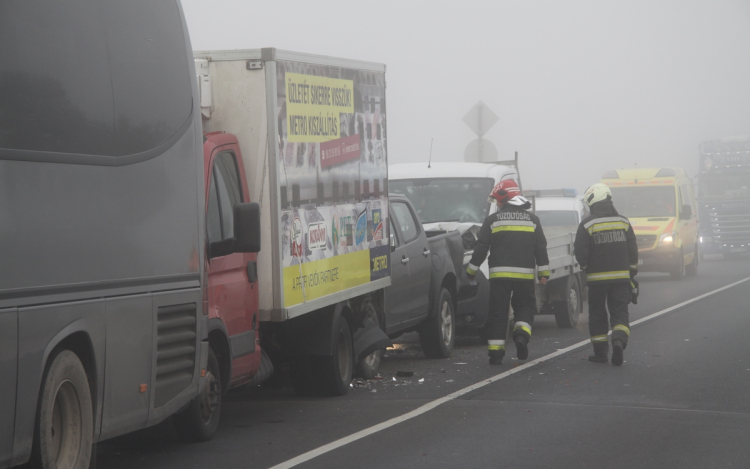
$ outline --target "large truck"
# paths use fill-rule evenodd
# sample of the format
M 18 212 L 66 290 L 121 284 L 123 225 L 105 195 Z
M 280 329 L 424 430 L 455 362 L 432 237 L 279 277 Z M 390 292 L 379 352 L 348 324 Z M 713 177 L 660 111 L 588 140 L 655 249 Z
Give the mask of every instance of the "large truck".
M 207 340 L 208 311 L 204 288 L 204 182 L 200 110 L 189 38 L 179 1 L 128 2 L 83 0 L 0 1 L 0 198 L 0 390 L 0 468 L 31 462 L 33 467 L 87 469 L 95 442 L 153 425 L 178 412 L 201 411 L 210 418 L 212 407 L 207 405 L 209 344 Z
M 287 363 L 295 390 L 303 394 L 345 395 L 356 367 L 362 368 L 365 358 L 391 343 L 377 323 L 385 304 L 384 289 L 390 285 L 388 183 L 386 133 L 385 65 L 266 48 L 254 50 L 212 51 L 195 52 L 195 67 L 200 90 L 200 105 L 205 133 L 223 132 L 235 136 L 238 142 L 251 199 L 260 204 L 262 249 L 257 258 L 261 347 L 270 355 L 276 369 Z
M 390 167 L 390 187 L 392 192 L 406 196 L 415 207 L 427 230 L 459 231 L 462 235 L 465 254 L 460 276 L 456 315 L 458 327 L 464 332 L 482 330 L 487 318 L 489 295 L 489 270 L 487 260 L 483 263 L 476 277 L 476 285 L 471 284 L 466 277 L 465 272 L 476 244 L 476 237 L 481 226 L 487 216 L 497 210 L 497 206 L 488 202 L 487 198 L 495 184 L 508 178 L 520 183 L 517 157 L 516 159 L 491 163 L 433 163 L 429 166 L 422 164 L 397 164 Z M 547 228 L 543 225 L 548 244 L 549 264 L 551 275 L 547 285 L 536 284 L 536 297 L 539 314 L 554 314 L 558 327 L 576 327 L 583 306 L 585 282 L 579 265 L 575 259 L 573 245 L 576 227 L 567 226 Z
M 750 136 L 740 136 L 713 140 L 702 143 L 699 147 L 698 203 L 700 226 L 700 248 L 701 256 L 719 258 L 747 254 L 750 250 Z

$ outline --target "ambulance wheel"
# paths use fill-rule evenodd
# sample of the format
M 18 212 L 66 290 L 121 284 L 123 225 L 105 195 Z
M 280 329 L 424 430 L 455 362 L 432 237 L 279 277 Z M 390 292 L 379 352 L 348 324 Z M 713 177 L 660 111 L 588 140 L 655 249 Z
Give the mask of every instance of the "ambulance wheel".
M 383 349 L 375 351 L 361 360 L 357 367 L 358 375 L 360 375 L 366 379 L 373 379 L 377 376 L 381 360 L 383 353 Z M 384 322 L 380 318 L 380 313 L 372 303 L 368 301 L 363 307 L 364 312 L 367 319 L 371 319 L 379 328 L 382 328 Z
M 682 251 L 678 255 L 678 262 L 673 268 L 670 274 L 671 279 L 675 280 L 679 280 L 684 277 L 686 268 L 685 269 L 684 257 Z
M 81 362 L 75 353 L 68 350 L 64 350 L 51 358 L 51 363 L 43 376 L 41 393 L 36 418 L 30 466 L 35 469 L 57 468 L 62 469 L 85 469 L 89 467 L 92 450 L 93 432 L 93 408 L 87 375 Z
M 687 276 L 696 276 L 697 274 L 699 262 L 700 257 L 697 244 L 692 262 L 686 266 L 685 271 Z
M 192 400 L 186 409 L 173 415 L 173 422 L 177 435 L 184 441 L 196 442 L 207 441 L 212 439 L 218 427 L 220 416 L 222 396 L 222 388 L 219 363 L 213 349 L 209 348 L 207 364 L 206 382 L 202 392 Z
M 555 320 L 559 328 L 571 328 L 577 326 L 582 308 L 582 297 L 579 282 L 577 276 L 570 276 L 567 282 L 567 301 L 555 302 L 554 308 Z
M 455 343 L 455 314 L 453 300 L 449 291 L 445 288 L 441 288 L 436 305 L 437 310 L 432 312 L 430 316 L 426 319 L 419 332 L 420 341 L 424 354 L 429 358 L 447 358 L 451 356 Z

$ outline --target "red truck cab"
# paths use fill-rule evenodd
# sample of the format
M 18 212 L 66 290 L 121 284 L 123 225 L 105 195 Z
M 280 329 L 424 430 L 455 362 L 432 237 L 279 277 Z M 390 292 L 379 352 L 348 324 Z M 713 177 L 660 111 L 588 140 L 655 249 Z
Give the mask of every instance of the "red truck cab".
M 257 253 L 260 249 L 260 211 L 257 203 L 251 203 L 242 158 L 236 137 L 222 132 L 204 134 L 204 153 L 206 249 L 203 307 L 208 316 L 208 331 L 209 349 L 206 386 L 187 410 L 176 415 L 174 423 L 181 436 L 193 440 L 207 440 L 218 425 L 221 397 L 225 391 L 248 383 L 259 384 L 272 373 L 270 361 L 261 350 L 258 331 L 259 313 L 258 279 L 256 265 Z M 189 425 L 181 419 L 194 419 L 203 422 L 195 432 L 195 425 Z

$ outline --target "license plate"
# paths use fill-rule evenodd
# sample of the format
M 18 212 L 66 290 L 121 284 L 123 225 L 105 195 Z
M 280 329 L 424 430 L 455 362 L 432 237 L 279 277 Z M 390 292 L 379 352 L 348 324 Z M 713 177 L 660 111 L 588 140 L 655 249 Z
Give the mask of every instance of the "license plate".
M 730 248 L 730 253 L 739 253 L 746 252 L 747 250 L 747 248 L 743 247 L 738 247 L 734 248 Z

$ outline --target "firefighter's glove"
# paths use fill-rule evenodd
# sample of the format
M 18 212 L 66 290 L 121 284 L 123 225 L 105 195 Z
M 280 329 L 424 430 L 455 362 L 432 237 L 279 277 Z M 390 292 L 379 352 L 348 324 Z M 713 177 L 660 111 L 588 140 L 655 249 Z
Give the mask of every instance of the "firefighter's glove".
M 545 285 L 549 279 L 549 277 L 547 276 L 539 276 L 538 279 L 540 284 Z
M 631 278 L 630 283 L 631 298 L 630 302 L 634 304 L 638 304 L 637 303 L 639 292 L 639 284 L 637 280 L 634 279 L 636 278 Z

